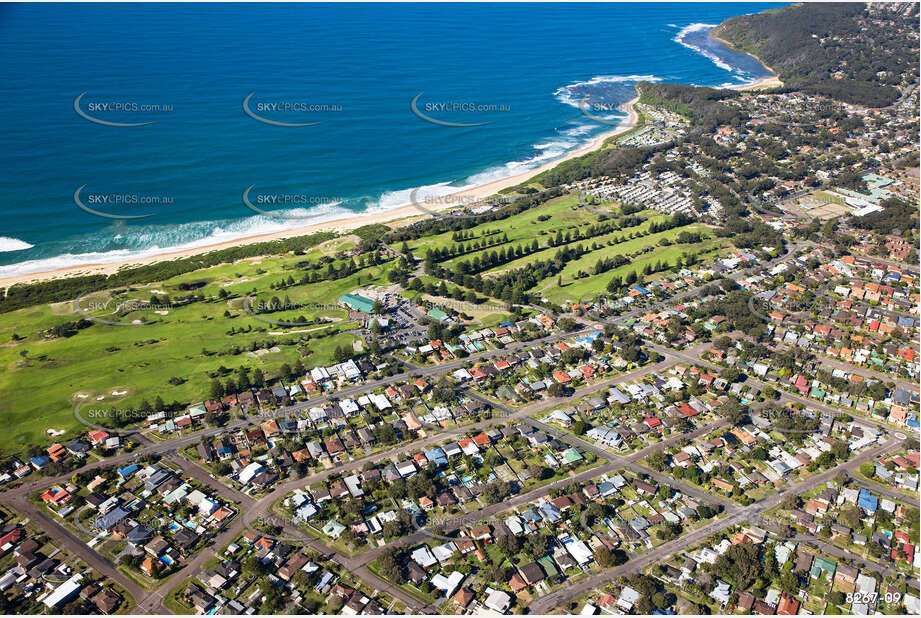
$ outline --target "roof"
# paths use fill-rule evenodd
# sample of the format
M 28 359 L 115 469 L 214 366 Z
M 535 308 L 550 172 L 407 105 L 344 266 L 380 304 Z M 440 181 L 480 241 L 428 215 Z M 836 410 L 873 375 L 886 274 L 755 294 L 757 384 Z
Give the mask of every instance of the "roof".
M 339 302 L 347 305 L 353 309 L 368 314 L 373 313 L 374 301 L 356 294 L 346 294 L 339 298 Z

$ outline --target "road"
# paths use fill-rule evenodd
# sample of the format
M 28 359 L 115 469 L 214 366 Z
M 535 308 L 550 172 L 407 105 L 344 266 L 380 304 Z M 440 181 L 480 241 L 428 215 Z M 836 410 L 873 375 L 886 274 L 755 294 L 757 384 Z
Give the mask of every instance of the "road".
M 818 356 L 818 362 L 825 368 L 840 369 L 849 373 L 859 375 L 867 378 L 884 382 L 891 382 L 895 384 L 899 387 L 917 393 L 919 388 L 917 383 L 910 382 L 872 370 L 868 368 L 839 361 L 823 354 Z
M 593 589 L 612 581 L 622 575 L 639 572 L 651 564 L 662 562 L 675 554 L 686 550 L 703 541 L 709 536 L 737 524 L 759 521 L 761 514 L 779 505 L 787 495 L 798 495 L 831 480 L 841 469 L 852 470 L 864 461 L 868 461 L 884 453 L 890 452 L 898 447 L 899 440 L 891 440 L 863 453 L 846 463 L 816 475 L 792 486 L 784 491 L 770 496 L 743 508 L 737 508 L 722 518 L 706 524 L 702 527 L 640 555 L 619 566 L 604 570 L 554 593 L 538 598 L 527 606 L 530 614 L 546 614 Z
M 380 462 L 444 441 L 451 432 L 434 431 L 423 438 L 304 477 L 281 483 L 265 496 L 257 500 L 216 480 L 201 467 L 178 453 L 201 440 L 241 428 L 264 418 L 282 418 L 333 399 L 354 397 L 413 376 L 437 377 L 475 361 L 482 361 L 595 331 L 599 324 L 591 324 L 576 332 L 552 334 L 530 342 L 522 342 L 430 367 L 418 368 L 403 362 L 410 369 L 389 378 L 364 383 L 269 413 L 238 419 L 221 428 L 196 431 L 163 443 L 155 443 L 141 433 L 133 432 L 141 447 L 132 452 L 82 466 L 80 472 L 129 463 L 144 455 L 160 455 L 226 500 L 236 504 L 241 513 L 211 541 L 210 545 L 158 586 L 155 592 L 146 592 L 60 524 L 27 501 L 28 494 L 70 479 L 74 472 L 44 478 L 0 494 L 0 501 L 37 522 L 96 570 L 121 584 L 137 600 L 136 613 L 170 613 L 163 603 L 163 595 L 202 569 L 206 561 L 235 539 L 259 517 L 272 517 L 271 506 L 289 492 L 359 468 L 369 461 Z M 534 613 L 550 609 L 622 573 L 633 572 L 696 543 L 734 523 L 745 521 L 778 504 L 784 495 L 824 482 L 842 469 L 853 470 L 860 462 L 894 447 L 892 440 L 846 463 L 745 508 L 639 464 L 651 452 L 671 446 L 678 441 L 701 436 L 726 423 L 721 419 L 623 457 L 528 416 L 562 405 L 561 399 L 544 399 L 515 411 L 468 390 L 468 395 L 485 401 L 505 415 L 475 423 L 463 428 L 464 434 L 517 421 L 527 422 L 565 442 L 590 451 L 607 460 L 605 464 L 477 510 L 475 514 L 444 523 L 448 533 L 471 523 L 471 517 L 484 520 L 547 495 L 551 490 L 625 468 L 667 484 L 699 500 L 724 506 L 724 517 L 637 557 L 624 565 L 601 572 L 563 590 L 536 600 L 529 609 Z M 409 545 L 429 538 L 431 531 L 421 530 L 384 546 L 376 547 L 354 557 L 337 554 L 319 540 L 306 536 L 290 522 L 281 522 L 284 532 L 328 556 L 372 586 L 402 601 L 414 612 L 432 611 L 414 598 L 371 573 L 366 566 L 387 547 Z M 694 356 L 713 344 L 702 344 L 681 352 L 652 345 L 663 357 L 663 361 L 578 389 L 573 397 L 582 397 L 672 366 L 677 361 L 710 365 Z M 701 286 L 613 318 L 621 320 L 645 314 L 699 293 Z M 803 244 L 792 243 L 782 255 L 757 269 L 790 259 Z M 790 395 L 792 399 L 818 409 L 833 409 Z M 733 273 L 735 281 L 749 274 L 753 269 Z
M 50 516 L 34 507 L 27 499 L 25 495 L 16 495 L 3 502 L 17 513 L 27 518 L 38 528 L 51 539 L 53 544 L 59 544 L 78 557 L 99 573 L 111 579 L 128 591 L 136 602 L 148 593 L 124 574 L 110 561 L 91 548 L 82 540 L 61 525 Z

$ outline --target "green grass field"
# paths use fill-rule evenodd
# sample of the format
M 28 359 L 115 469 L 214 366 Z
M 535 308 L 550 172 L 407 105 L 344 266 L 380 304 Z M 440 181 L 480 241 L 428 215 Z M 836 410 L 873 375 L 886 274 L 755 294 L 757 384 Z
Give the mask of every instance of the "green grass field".
M 500 221 L 485 223 L 464 231 L 479 236 L 486 231 L 496 230 L 507 235 L 512 246 L 520 242 L 530 242 L 535 238 L 542 241 L 542 234 L 555 234 L 560 229 L 565 231 L 567 227 L 597 223 L 598 215 L 585 209 L 574 208 L 578 203 L 578 196 L 566 195 L 549 201 L 539 206 Z M 454 244 L 451 231 L 423 238 L 407 243 L 417 256 L 424 257 L 425 250 L 445 247 Z M 464 256 L 472 259 L 475 253 Z M 549 217 L 543 221 L 538 220 L 543 216 Z
M 95 323 L 69 337 L 50 338 L 43 334 L 48 328 L 79 319 L 72 302 L 36 306 L 0 315 L 0 413 L 8 430 L 0 437 L 0 453 L 22 453 L 28 445 L 49 443 L 48 428 L 66 432 L 54 439 L 63 440 L 86 430 L 73 415 L 74 404 L 82 402 L 82 409 L 115 407 L 126 410 L 159 396 L 166 401 L 193 402 L 210 398 L 210 373 L 220 368 L 260 367 L 267 377 L 277 375 L 280 365 L 301 360 L 308 366 L 331 362 L 337 346 L 351 345 L 357 338 L 344 310 L 302 308 L 269 314 L 270 319 L 297 323 L 299 315 L 309 320 L 324 316 L 338 321 L 331 324 L 284 328 L 257 319 L 244 312 L 241 299 L 223 300 L 215 297 L 222 288 L 241 295 L 256 290 L 258 299 L 288 296 L 292 303 L 333 303 L 342 294 L 362 285 L 387 283 L 386 274 L 392 263 L 366 268 L 338 281 L 321 281 L 274 292 L 268 286 L 300 271 L 292 270 L 298 261 L 331 254 L 354 243 L 348 239 L 337 239 L 304 255 L 251 259 L 223 265 L 128 290 L 99 292 L 81 299 L 80 306 L 91 316 L 127 323 L 139 320 L 150 324 L 119 326 Z M 166 293 L 173 299 L 188 293 L 179 289 L 180 284 L 205 282 L 193 292 L 214 299 L 155 310 L 143 309 L 113 314 L 116 305 L 129 299 L 149 299 L 153 291 Z M 254 359 L 246 355 L 253 344 L 260 346 L 268 341 L 281 349 Z M 177 385 L 169 384 L 173 376 L 185 380 Z
M 682 254 L 698 253 L 705 254 L 717 250 L 721 244 L 706 225 L 694 224 L 624 241 L 608 246 L 610 241 L 648 230 L 651 223 L 665 221 L 667 216 L 652 210 L 646 210 L 635 213 L 647 218 L 643 223 L 589 239 L 573 241 L 570 246 L 580 244 L 591 247 L 594 242 L 602 247 L 567 264 L 561 274 L 562 286 L 557 286 L 557 276 L 541 281 L 535 289 L 551 302 L 577 301 L 581 298 L 603 292 L 608 282 L 616 275 L 623 277 L 635 270 L 638 275 L 648 263 L 651 267 L 658 261 L 667 261 L 673 265 Z M 596 212 L 578 206 L 578 196 L 569 195 L 556 198 L 538 207 L 504 220 L 500 228 L 493 222 L 467 230 L 478 235 L 487 230 L 500 229 L 508 236 L 509 242 L 500 246 L 513 246 L 530 242 L 536 237 L 543 247 L 549 238 L 556 235 L 557 231 L 572 232 L 581 227 L 598 223 L 600 218 Z M 549 247 L 487 271 L 493 273 L 522 268 L 537 260 L 551 260 L 562 246 Z M 629 264 L 597 276 L 576 277 L 579 272 L 590 273 L 593 265 L 601 258 L 621 255 L 631 260 Z M 702 241 L 697 243 L 658 246 L 662 239 L 673 240 L 682 231 L 701 233 Z M 412 248 L 452 245 L 450 232 L 417 240 Z M 495 249 L 490 247 L 442 262 L 448 268 L 457 261 L 472 261 L 474 257 Z

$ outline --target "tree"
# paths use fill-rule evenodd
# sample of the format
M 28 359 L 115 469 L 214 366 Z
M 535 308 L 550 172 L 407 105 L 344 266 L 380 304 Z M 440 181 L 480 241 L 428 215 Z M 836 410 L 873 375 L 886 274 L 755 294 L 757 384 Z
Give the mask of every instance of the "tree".
M 212 399 L 218 400 L 222 398 L 224 394 L 224 387 L 218 379 L 212 380 L 210 390 Z
M 658 471 L 664 470 L 667 464 L 668 456 L 664 450 L 656 450 L 647 457 L 647 462 L 649 466 Z
M 860 508 L 854 505 L 847 505 L 841 509 L 838 520 L 850 528 L 855 529 L 860 526 L 862 519 L 862 514 Z
M 264 375 L 261 368 L 256 368 L 253 372 L 252 383 L 254 387 L 258 388 L 262 388 L 265 384 L 265 380 Z
M 860 474 L 867 478 L 872 478 L 875 474 L 875 468 L 873 463 L 869 462 L 865 462 L 860 464 L 859 469 Z
M 401 570 L 395 556 L 395 552 L 393 548 L 386 548 L 379 558 L 380 572 L 385 578 L 399 585 L 404 582 L 402 575 Z
M 594 554 L 594 557 L 599 566 L 603 568 L 608 568 L 614 565 L 614 555 L 612 551 L 606 547 L 601 546 Z
M 509 489 L 507 483 L 500 481 L 495 481 L 486 485 L 482 494 L 485 500 L 490 504 L 496 504 L 506 499 L 509 494 Z
M 496 543 L 499 548 L 507 555 L 513 555 L 519 551 L 520 547 L 520 543 L 518 537 L 510 534 L 503 534 L 497 538 Z
M 546 555 L 548 543 L 548 538 L 542 531 L 528 536 L 524 548 L 527 554 L 535 560 L 539 559 Z

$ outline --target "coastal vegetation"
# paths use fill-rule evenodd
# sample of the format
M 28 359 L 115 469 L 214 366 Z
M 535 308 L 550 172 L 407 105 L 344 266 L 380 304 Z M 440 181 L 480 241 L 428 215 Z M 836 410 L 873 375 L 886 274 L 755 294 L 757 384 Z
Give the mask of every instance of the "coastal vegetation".
M 80 319 L 78 328 L 66 327 L 79 319 L 71 300 L 19 309 L 0 314 L 0 364 L 5 368 L 0 379 L 0 412 L 9 430 L 0 437 L 0 453 L 16 453 L 29 444 L 45 444 L 47 428 L 65 432 L 59 440 L 86 429 L 73 415 L 76 403 L 104 412 L 140 408 L 143 401 L 161 400 L 186 405 L 208 398 L 215 377 L 224 382 L 244 368 L 261 371 L 267 381 L 282 375 L 284 367 L 329 363 L 359 339 L 345 311 L 334 307 L 336 298 L 364 284 L 386 284 L 395 260 L 371 265 L 371 253 L 364 254 L 369 263 L 342 277 L 325 277 L 326 266 L 342 269 L 351 262 L 355 241 L 340 237 L 304 251 L 220 264 L 171 277 L 149 284 L 99 290 L 81 299 L 81 306 L 92 319 Z M 324 278 L 303 282 L 308 266 L 322 262 Z M 247 313 L 243 298 L 250 297 L 253 314 L 268 320 L 298 324 L 294 327 L 277 326 Z M 259 309 L 274 298 L 281 299 L 282 309 L 265 313 Z M 122 325 L 107 324 L 96 320 L 116 322 Z M 305 247 L 300 240 L 294 246 Z
M 713 34 L 740 50 L 756 56 L 778 73 L 786 89 L 827 96 L 840 101 L 872 107 L 890 105 L 900 97 L 897 88 L 905 75 L 917 78 L 917 48 L 910 45 L 904 31 L 917 29 L 917 19 L 892 13 L 877 19 L 863 3 L 818 3 L 808 2 L 789 5 L 782 8 L 730 18 L 715 28 Z
M 154 282 L 212 266 L 257 256 L 302 252 L 334 237 L 334 232 L 319 232 L 314 234 L 232 247 L 172 260 L 165 260 L 141 266 L 127 267 L 109 275 L 100 274 L 60 278 L 25 284 L 16 284 L 4 290 L 0 289 L 0 314 L 33 305 L 71 300 L 82 294 L 119 286 Z

